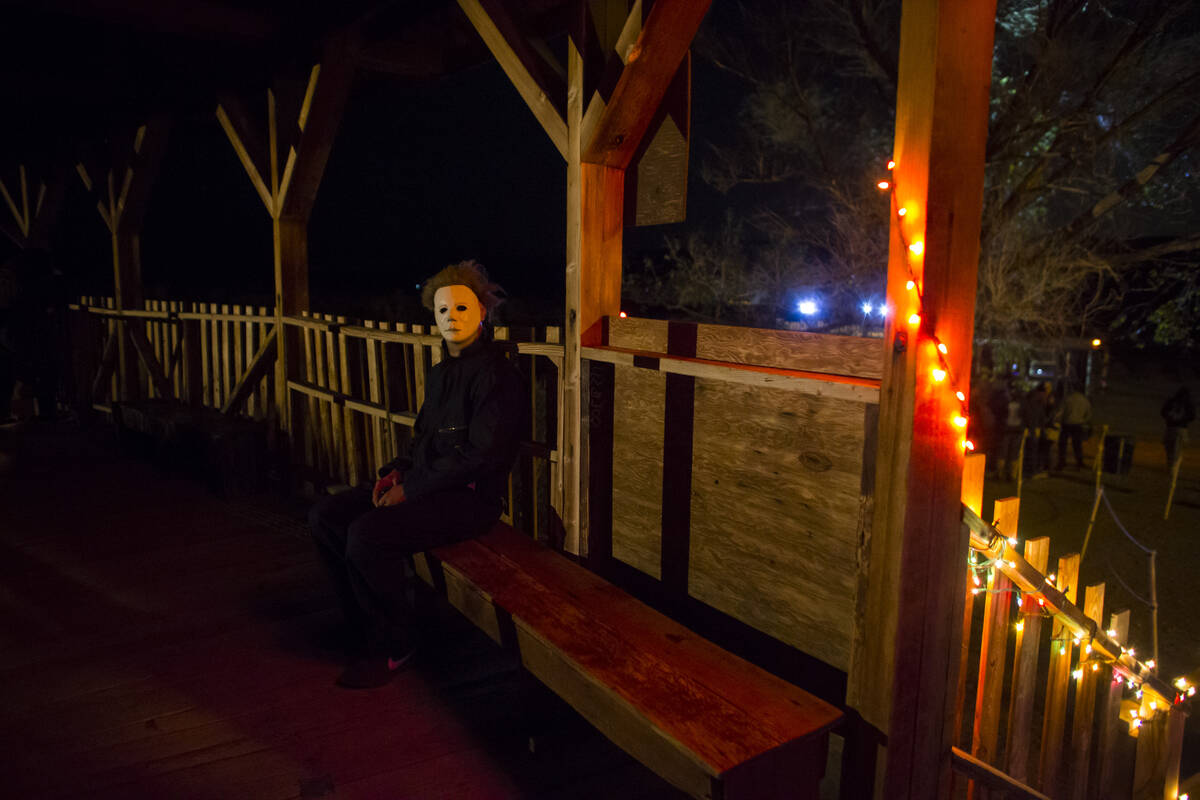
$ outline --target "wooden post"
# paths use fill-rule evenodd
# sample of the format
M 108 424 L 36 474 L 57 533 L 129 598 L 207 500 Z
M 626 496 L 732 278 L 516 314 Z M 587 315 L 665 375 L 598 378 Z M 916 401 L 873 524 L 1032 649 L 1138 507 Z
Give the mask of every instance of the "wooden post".
M 1053 796 L 1058 794 L 1058 784 L 1062 763 L 1067 698 L 1073 643 L 1071 633 L 1061 621 L 1053 622 L 1050 657 L 1046 689 L 1042 734 L 1042 746 L 1039 770 L 1039 788 L 1044 792 Z M 1079 554 L 1068 554 L 1059 559 L 1056 586 L 1070 602 L 1075 603 L 1077 596 L 1080 559 Z
M 1096 748 L 1097 758 L 1097 782 L 1098 796 L 1107 800 L 1116 800 L 1128 796 L 1128 783 L 1123 788 L 1116 785 L 1118 772 L 1116 765 L 1120 745 L 1126 737 L 1127 726 L 1119 717 L 1124 686 L 1120 675 L 1114 673 L 1111 665 L 1107 665 L 1101 670 L 1108 682 L 1103 692 L 1099 715 L 1099 731 Z M 1125 610 L 1111 615 L 1109 629 L 1115 642 L 1123 643 L 1128 640 L 1130 610 Z
M 949 796 L 951 782 L 950 759 L 965 585 L 963 565 L 968 539 L 961 522 L 962 444 L 952 420 L 963 408 L 954 391 L 967 392 L 970 370 L 995 6 L 993 1 L 905 0 L 902 13 L 895 144 L 894 201 L 907 215 L 892 214 L 888 282 L 887 358 L 881 392 L 874 514 L 848 678 L 847 703 L 889 738 L 883 792 L 886 797 L 927 800 Z M 937 341 L 948 346 L 947 363 L 958 385 L 931 377 L 938 360 Z M 906 285 L 913 276 L 922 283 L 923 308 Z
M 993 569 L 988 579 L 980 652 L 979 677 L 977 687 L 972 744 L 972 755 L 988 764 L 997 765 L 997 746 L 999 739 L 999 727 L 1002 714 L 1001 700 L 1003 692 L 1008 630 L 1012 599 L 1012 582 L 998 569 Z M 1017 497 L 996 500 L 993 514 L 997 530 L 1011 538 L 1017 535 L 1020 502 Z M 972 781 L 968 786 L 968 798 L 987 794 L 977 791 L 980 787 Z
M 584 366 L 580 357 L 580 346 L 602 343 L 601 320 L 620 311 L 621 259 L 624 207 L 624 175 L 688 49 L 709 5 L 709 0 L 658 0 L 631 46 L 637 57 L 609 61 L 614 67 L 626 62 L 609 98 L 587 97 L 585 89 L 600 76 L 584 74 L 597 45 L 589 41 L 591 7 L 625 13 L 629 7 L 621 0 L 603 3 L 578 3 L 568 43 L 567 124 L 567 227 L 565 332 L 563 374 L 563 425 L 560 430 L 559 455 L 563 479 L 562 515 L 566 534 L 565 549 L 587 556 L 587 461 L 583 433 L 587 416 Z M 640 25 L 641 8 L 633 9 Z
M 1043 618 L 1040 607 L 1032 597 L 1026 597 L 1022 607 L 1014 651 L 1014 663 L 1006 751 L 1008 775 L 1019 781 L 1028 782 L 1033 704 L 1037 688 L 1037 666 L 1040 647 Z M 1049 537 L 1041 537 L 1024 542 L 1023 558 L 1039 572 L 1046 573 L 1049 554 Z
M 112 257 L 115 309 L 120 310 L 143 310 L 139 238 L 144 221 L 150 191 L 164 153 L 169 127 L 167 119 L 158 117 L 141 126 L 127 139 L 116 137 L 122 144 L 110 154 L 110 161 L 102 175 L 96 165 L 91 165 L 95 175 L 81 162 L 75 167 L 86 189 L 98 198 L 97 209 L 109 232 Z M 113 399 L 131 400 L 140 396 L 139 359 L 130 336 L 143 334 L 129 322 L 121 321 L 114 326 L 119 337 L 117 353 L 119 392 Z
M 1089 662 L 1087 653 L 1090 643 L 1084 642 L 1085 651 L 1080 657 L 1078 676 L 1075 680 L 1076 691 L 1072 727 L 1072 742 L 1070 788 L 1069 797 L 1073 800 L 1083 800 L 1087 794 L 1093 746 L 1092 730 L 1102 677 L 1099 664 L 1095 661 Z M 1098 627 L 1102 625 L 1105 590 L 1105 584 L 1090 585 L 1085 589 L 1084 611 L 1087 617 L 1095 621 Z
M 953 734 L 956 742 L 962 741 L 964 747 L 969 747 L 973 729 L 964 731 L 963 722 L 966 715 L 966 680 L 970 655 L 970 642 L 977 589 L 974 582 L 976 576 L 974 568 L 968 566 L 963 611 L 963 627 L 960 641 L 959 666 L 956 695 Z M 969 508 L 982 518 L 982 507 L 986 468 L 986 455 L 982 453 L 970 453 L 964 458 L 961 499 L 963 505 Z
M 235 99 L 223 98 L 215 114 L 272 220 L 276 349 L 275 376 L 275 417 L 277 424 L 290 438 L 293 434 L 292 415 L 299 410 L 288 388 L 289 377 L 301 375 L 302 334 L 293 327 L 284 325 L 283 319 L 308 309 L 307 225 L 332 144 L 337 131 L 354 73 L 353 59 L 354 37 L 351 31 L 334 36 L 325 49 L 321 63 L 312 67 L 305 80 L 293 85 L 284 81 L 267 92 L 267 124 L 265 148 L 249 116 Z

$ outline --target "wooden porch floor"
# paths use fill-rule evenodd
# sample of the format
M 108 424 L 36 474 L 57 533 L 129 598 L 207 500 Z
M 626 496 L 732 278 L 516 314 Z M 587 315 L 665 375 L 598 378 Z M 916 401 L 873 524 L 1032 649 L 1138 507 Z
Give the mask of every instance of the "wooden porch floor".
M 62 424 L 0 431 L 0 749 L 5 797 L 188 798 L 669 798 L 681 795 L 603 739 L 566 708 L 535 730 L 543 735 L 535 755 L 526 746 L 534 722 L 523 711 L 545 691 L 522 680 L 511 657 L 447 608 L 442 615 L 445 641 L 389 686 L 371 692 L 347 692 L 332 685 L 340 661 L 319 643 L 334 627 L 333 601 L 307 540 L 302 511 L 265 498 L 226 502 L 191 480 L 163 475 L 147 462 L 120 454 L 107 433 Z

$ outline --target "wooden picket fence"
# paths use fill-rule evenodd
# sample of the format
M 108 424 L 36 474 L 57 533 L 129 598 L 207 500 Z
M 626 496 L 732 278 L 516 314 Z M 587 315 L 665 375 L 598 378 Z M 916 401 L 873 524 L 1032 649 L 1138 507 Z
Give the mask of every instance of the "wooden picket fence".
M 275 314 L 266 307 L 148 300 L 143 309 L 118 311 L 111 297 L 83 297 L 70 308 L 87 314 L 75 330 L 77 383 L 84 382 L 94 408 L 108 412 L 112 403 L 130 400 L 117 361 L 123 325 L 137 353 L 136 397 L 172 401 L 266 422 L 268 429 L 285 429 L 292 444 L 292 466 L 316 485 L 354 485 L 371 480 L 375 470 L 406 445 L 424 397 L 427 371 L 442 358 L 441 337 L 423 325 L 366 320 L 306 312 L 282 321 L 298 333 L 299 366 L 286 384 L 289 413 L 281 425 L 278 419 L 279 398 L 274 369 L 277 336 Z M 512 356 L 528 382 L 529 409 L 517 464 L 511 475 L 505 520 L 547 541 L 559 536 L 562 483 L 558 466 L 557 433 L 561 426 L 561 345 L 558 327 L 513 329 L 497 326 L 496 340 L 510 343 Z M 88 353 L 102 353 L 98 362 Z
M 1079 588 L 1080 554 L 1066 554 L 1049 573 L 1050 538 L 1020 539 L 1018 498 L 996 499 L 990 525 L 982 520 L 984 455 L 968 455 L 963 478 L 964 521 L 971 535 L 955 730 L 961 745 L 951 756 L 957 770 L 967 778 L 966 797 L 1006 796 L 1028 798 L 1155 798 L 1177 798 L 1184 725 L 1194 690 L 1183 683 L 1173 686 L 1158 678 L 1153 664 L 1138 659 L 1128 643 L 1130 612 L 1106 610 L 1104 583 Z M 971 676 L 975 676 L 974 699 L 967 695 Z

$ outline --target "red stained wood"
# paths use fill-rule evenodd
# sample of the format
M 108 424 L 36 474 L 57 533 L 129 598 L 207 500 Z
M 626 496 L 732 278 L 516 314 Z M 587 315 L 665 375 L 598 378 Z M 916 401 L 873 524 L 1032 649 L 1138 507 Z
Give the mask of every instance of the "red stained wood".
M 629 165 L 686 53 L 710 4 L 710 0 L 659 0 L 653 6 L 590 142 L 585 143 L 582 161 L 624 170 Z
M 486 537 L 439 550 L 435 554 L 519 622 L 527 625 L 587 673 L 641 711 L 653 725 L 702 759 L 717 776 L 796 740 L 821 734 L 841 717 L 836 709 L 708 643 L 594 576 L 509 529 L 500 527 Z

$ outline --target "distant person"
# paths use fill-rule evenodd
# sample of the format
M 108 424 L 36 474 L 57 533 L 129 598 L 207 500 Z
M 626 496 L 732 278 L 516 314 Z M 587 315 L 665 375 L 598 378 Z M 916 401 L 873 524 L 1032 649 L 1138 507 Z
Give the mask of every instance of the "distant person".
M 398 458 L 383 467 L 373 489 L 364 485 L 324 499 L 314 506 L 308 517 L 319 556 L 336 589 L 347 625 L 349 661 L 336 683 L 348 689 L 384 686 L 415 652 L 416 615 L 409 602 L 406 570 L 413 554 L 485 534 L 500 516 L 508 474 L 516 456 L 524 410 L 523 385 L 519 373 L 492 338 L 485 320 L 501 301 L 499 290 L 479 264 L 469 260 L 443 269 L 423 284 L 422 303 L 433 312 L 443 343 L 444 358 L 429 371 L 424 402 L 415 423 L 409 457 Z
M 1046 437 L 1049 420 L 1049 397 L 1048 384 L 1040 383 L 1025 396 L 1022 412 L 1023 426 L 1029 431 L 1026 450 L 1030 455 L 1030 470 L 1034 478 L 1046 477 L 1048 465 L 1046 457 L 1048 453 L 1048 441 Z
M 1173 468 L 1176 460 L 1182 456 L 1183 449 L 1188 439 L 1187 428 L 1195 418 L 1195 412 L 1188 388 L 1183 386 L 1164 402 L 1160 412 L 1165 424 L 1164 443 L 1168 469 Z
M 1058 448 L 1058 469 L 1065 469 L 1067 441 L 1071 442 L 1076 469 L 1082 469 L 1084 460 L 1082 447 L 1085 437 L 1085 429 L 1089 427 L 1092 419 L 1092 409 L 1090 401 L 1077 387 L 1070 387 L 1063 400 L 1061 411 L 1061 429 Z
M 1025 428 L 1023 417 L 1023 398 L 1013 379 L 1009 378 L 1005 383 L 1002 396 L 1003 406 L 998 402 L 996 407 L 1003 409 L 1003 427 L 1002 462 L 998 465 L 1002 480 L 1016 480 L 1018 475 L 1022 434 Z

